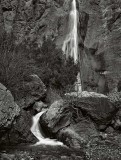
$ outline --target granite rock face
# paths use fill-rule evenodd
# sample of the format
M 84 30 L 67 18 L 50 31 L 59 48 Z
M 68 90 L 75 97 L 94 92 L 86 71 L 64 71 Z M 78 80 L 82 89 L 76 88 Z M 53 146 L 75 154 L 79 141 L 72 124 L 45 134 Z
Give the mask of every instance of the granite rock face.
M 82 71 L 83 89 L 86 90 L 90 91 L 94 91 L 105 94 L 109 92 L 120 91 L 121 71 L 121 45 L 120 47 L 121 39 L 121 1 L 119 0 L 113 0 L 105 1 L 101 0 L 97 1 L 93 0 L 87 0 L 84 4 L 83 0 L 82 3 L 80 2 L 81 9 L 86 11 L 85 12 L 89 14 L 89 18 L 86 35 L 85 42 L 84 40 L 85 49 L 84 53 L 82 55 L 83 62 L 82 63 Z

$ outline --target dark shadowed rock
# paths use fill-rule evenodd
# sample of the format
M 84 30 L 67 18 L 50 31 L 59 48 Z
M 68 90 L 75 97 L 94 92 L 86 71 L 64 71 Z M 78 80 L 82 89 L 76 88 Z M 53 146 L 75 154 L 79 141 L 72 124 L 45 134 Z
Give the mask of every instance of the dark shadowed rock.
M 88 115 L 97 126 L 100 130 L 100 128 L 102 125 L 106 127 L 109 123 L 110 124 L 112 119 L 115 115 L 118 110 L 117 109 L 107 98 L 99 98 L 90 97 L 86 98 L 81 98 L 77 105 L 78 105 L 78 106 L 85 115 Z
M 11 127 L 11 129 L 8 134 L 9 138 L 9 144 L 14 144 L 29 143 L 33 144 L 37 141 L 33 134 L 31 133 L 30 129 L 32 125 L 32 117 L 30 113 L 29 114 L 29 110 L 28 112 L 23 110 L 21 110 L 20 115 L 14 122 L 14 123 Z
M 8 129 L 6 131 L 2 137 L 1 136 L 0 144 L 3 145 L 7 146 L 10 145 L 17 145 L 25 143 L 28 144 L 30 143 L 33 144 L 37 141 L 36 139 L 31 132 L 30 129 L 32 125 L 32 117 L 30 113 L 26 111 L 22 110 L 21 109 L 20 115 L 15 119 L 14 120 L 13 124 L 10 125 L 12 126 Z
M 58 135 L 58 139 L 62 141 L 63 143 L 72 148 L 82 148 L 86 145 L 93 139 L 96 137 L 98 137 L 98 133 L 93 123 L 89 120 L 83 118 L 83 119 L 78 122 L 75 124 L 71 124 L 67 127 L 62 129 L 62 130 L 59 131 Z
M 35 103 L 37 101 L 44 99 L 46 95 L 46 91 L 47 91 L 45 86 L 43 82 L 41 80 L 37 75 L 30 75 L 30 76 L 25 78 L 25 86 L 24 90 L 25 88 L 25 93 L 24 98 L 17 102 L 21 108 L 25 108 L 29 107 Z

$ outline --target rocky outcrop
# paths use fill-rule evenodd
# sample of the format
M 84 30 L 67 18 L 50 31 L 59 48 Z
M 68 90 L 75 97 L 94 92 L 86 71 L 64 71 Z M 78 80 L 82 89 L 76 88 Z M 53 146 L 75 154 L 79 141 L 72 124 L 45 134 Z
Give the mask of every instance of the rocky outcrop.
M 0 134 L 1 138 L 3 134 L 4 135 L 5 132 L 10 129 L 13 122 L 15 118 L 19 116 L 20 112 L 20 108 L 19 107 L 14 101 L 14 99 L 10 91 L 8 90 L 7 89 L 4 85 L 0 84 Z
M 102 97 L 84 97 L 77 99 L 77 97 L 72 99 L 72 96 L 71 98 L 64 100 L 60 100 L 56 101 L 49 107 L 48 111 L 44 114 L 43 115 L 40 120 L 40 123 L 42 126 L 45 134 L 46 133 L 48 134 L 45 136 L 48 136 L 56 138 L 60 140 L 65 144 L 70 147 L 79 148 L 86 144 L 93 138 L 97 136 L 98 137 L 99 136 L 98 132 L 106 130 L 106 128 L 112 124 L 112 120 L 113 118 L 116 114 L 118 110 L 117 109 L 107 98 Z

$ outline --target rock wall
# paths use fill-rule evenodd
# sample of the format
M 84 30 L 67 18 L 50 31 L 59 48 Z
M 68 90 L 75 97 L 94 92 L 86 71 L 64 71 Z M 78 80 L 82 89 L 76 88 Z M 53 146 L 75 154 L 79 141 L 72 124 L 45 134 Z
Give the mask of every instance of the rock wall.
M 83 89 L 86 90 L 96 91 L 101 93 L 105 93 L 105 94 L 109 92 L 119 91 L 120 89 L 119 85 L 121 80 L 121 45 L 120 47 L 121 39 L 121 1 L 119 0 L 110 0 L 106 1 L 102 0 L 95 1 L 97 0 L 87 0 L 84 4 L 84 2 L 80 4 L 82 10 L 89 14 L 89 18 L 86 36 L 84 44 L 85 46 L 85 51 L 82 56 L 82 65 Z
M 14 35 L 16 39 L 16 43 L 27 42 L 29 43 L 34 42 L 38 44 L 39 46 L 42 43 L 44 38 L 51 38 L 59 43 L 58 37 L 64 36 L 63 35 L 63 31 L 66 24 L 64 23 L 66 18 L 66 9 L 64 9 L 63 5 L 64 1 L 44 0 L 6 0 L 2 0 L 0 10 L 1 8 L 1 15 L 4 20 L 3 24 L 1 21 L 1 23 L 4 27 L 6 32 L 8 33 L 12 32 Z

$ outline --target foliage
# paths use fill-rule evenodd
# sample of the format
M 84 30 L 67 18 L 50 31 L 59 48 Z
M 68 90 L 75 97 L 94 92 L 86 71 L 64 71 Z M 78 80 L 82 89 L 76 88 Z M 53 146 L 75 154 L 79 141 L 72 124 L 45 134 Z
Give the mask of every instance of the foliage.
M 12 93 L 16 99 L 20 98 L 24 93 L 24 78 L 27 74 L 28 75 L 32 74 L 35 69 L 34 65 L 33 64 L 32 60 L 29 59 L 25 54 L 25 48 L 24 48 L 20 46 L 19 47 L 15 45 L 12 37 L 5 35 L 4 34 L 1 38 L 0 45 L 0 82 L 6 86 Z
M 70 56 L 68 60 L 66 60 L 64 55 L 61 49 L 57 49 L 55 45 L 51 40 L 48 40 L 44 42 L 41 48 L 33 51 L 34 55 L 34 57 L 33 57 L 36 62 L 36 64 L 40 71 L 39 70 L 39 75 L 46 86 L 51 87 L 57 89 L 63 89 L 67 87 L 69 85 L 73 85 L 76 80 L 78 71 L 79 71 L 78 66 L 78 64 L 74 64 L 74 62 L 72 58 Z
M 25 82 L 25 78 L 27 75 L 36 74 L 39 76 L 47 87 L 51 87 L 55 89 L 63 89 L 68 85 L 72 84 L 76 81 L 76 77 L 78 72 L 78 66 L 74 64 L 74 61 L 70 58 L 66 61 L 64 56 L 61 50 L 56 48 L 55 44 L 50 40 L 45 41 L 42 46 L 41 48 L 37 48 L 37 49 L 33 46 L 29 48 L 27 48 L 26 43 L 23 47 L 23 45 L 19 45 L 19 46 L 15 45 L 14 38 L 6 35 L 1 36 L 0 47 L 0 82 L 4 84 L 12 93 L 14 97 L 18 99 L 24 96 L 25 90 L 24 86 Z

